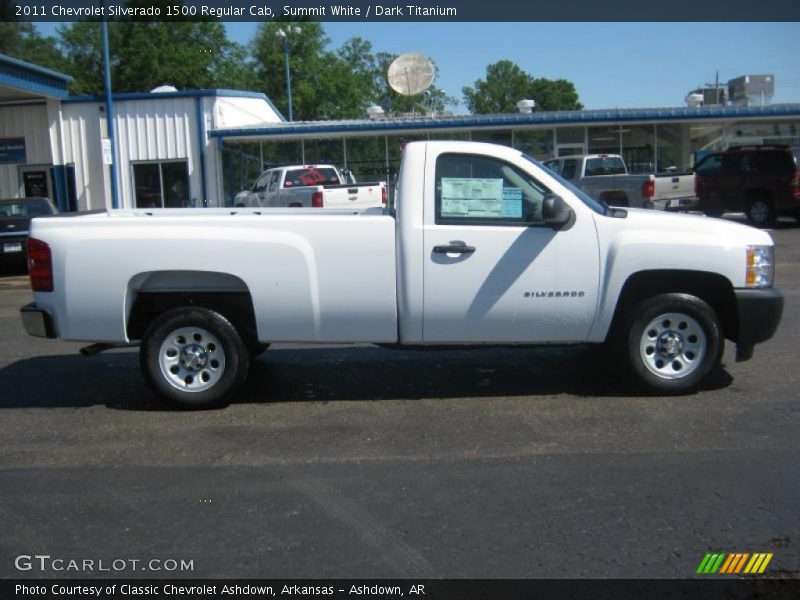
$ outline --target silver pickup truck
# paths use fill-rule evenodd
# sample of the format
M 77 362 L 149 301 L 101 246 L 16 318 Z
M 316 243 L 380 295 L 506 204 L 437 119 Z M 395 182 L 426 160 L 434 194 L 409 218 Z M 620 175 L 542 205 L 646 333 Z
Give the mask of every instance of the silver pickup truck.
M 353 209 L 358 210 L 377 207 L 385 207 L 387 203 L 387 191 L 385 182 L 355 183 L 332 165 L 294 165 L 269 168 L 261 174 L 251 188 L 236 195 L 234 202 L 237 207 L 304 207 Z
M 694 187 L 694 173 L 636 174 L 629 174 L 622 156 L 611 154 L 590 154 L 562 157 L 546 161 L 545 165 L 572 183 L 593 198 L 610 206 L 645 208 L 652 208 L 662 210 L 688 210 L 694 208 L 697 203 Z

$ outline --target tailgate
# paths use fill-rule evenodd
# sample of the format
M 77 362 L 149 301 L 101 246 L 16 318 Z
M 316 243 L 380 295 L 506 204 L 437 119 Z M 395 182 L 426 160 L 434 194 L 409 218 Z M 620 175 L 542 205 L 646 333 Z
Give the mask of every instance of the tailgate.
M 695 194 L 694 187 L 694 176 L 691 172 L 687 174 L 662 174 L 656 175 L 655 184 L 655 196 L 654 200 L 667 200 L 693 198 Z
M 325 186 L 323 193 L 324 208 L 349 209 L 359 210 L 364 209 L 383 206 L 383 186 L 377 183 L 375 184 L 363 184 L 332 186 Z

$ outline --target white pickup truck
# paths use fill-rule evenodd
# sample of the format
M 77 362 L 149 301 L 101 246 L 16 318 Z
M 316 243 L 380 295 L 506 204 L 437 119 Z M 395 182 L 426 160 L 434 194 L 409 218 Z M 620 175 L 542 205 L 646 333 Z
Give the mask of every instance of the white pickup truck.
M 568 156 L 546 161 L 544 164 L 593 198 L 610 206 L 644 208 L 673 211 L 685 211 L 696 207 L 695 177 L 692 172 L 681 173 L 675 172 L 652 174 L 630 174 L 622 157 L 614 154 L 592 154 L 588 155 Z
M 400 170 L 396 212 L 373 209 L 360 212 L 230 209 L 121 210 L 83 216 L 34 218 L 29 247 L 29 267 L 35 302 L 22 308 L 22 319 L 30 335 L 99 342 L 89 352 L 114 345 L 140 344 L 140 365 L 147 380 L 160 395 L 183 406 L 196 407 L 227 401 L 244 381 L 252 358 L 271 342 L 364 343 L 421 346 L 554 344 L 606 344 L 616 367 L 626 368 L 643 389 L 660 394 L 691 391 L 720 363 L 725 337 L 737 343 L 737 360 L 750 359 L 755 344 L 770 339 L 780 322 L 784 296 L 773 286 L 774 254 L 772 238 L 764 231 L 722 220 L 637 209 L 614 209 L 603 206 L 533 159 L 510 148 L 472 142 L 417 142 L 406 145 Z
M 330 208 L 359 210 L 374 207 L 386 207 L 388 198 L 385 182 L 352 183 L 347 182 L 348 178 L 332 165 L 292 165 L 268 169 L 261 174 L 250 189 L 236 195 L 234 202 L 237 207 L 301 207 Z

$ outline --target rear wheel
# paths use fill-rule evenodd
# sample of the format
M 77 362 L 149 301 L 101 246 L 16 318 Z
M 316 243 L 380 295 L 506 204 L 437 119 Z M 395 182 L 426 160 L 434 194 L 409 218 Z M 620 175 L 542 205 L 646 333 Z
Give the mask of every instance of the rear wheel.
M 762 196 L 758 196 L 750 199 L 747 204 L 745 212 L 749 221 L 757 227 L 769 227 L 774 224 L 776 217 L 774 206 L 769 198 Z
M 630 310 L 631 315 L 624 329 L 627 361 L 632 373 L 647 391 L 660 394 L 673 394 L 693 391 L 707 374 L 719 366 L 723 349 L 723 338 L 720 323 L 714 310 L 700 298 L 686 294 L 663 294 L 641 302 Z
M 184 307 L 171 310 L 157 318 L 150 326 L 144 336 L 140 350 L 140 367 L 147 382 L 164 399 L 186 408 L 205 408 L 226 403 L 245 381 L 249 367 L 249 352 L 236 329 L 223 315 L 211 310 L 195 307 Z

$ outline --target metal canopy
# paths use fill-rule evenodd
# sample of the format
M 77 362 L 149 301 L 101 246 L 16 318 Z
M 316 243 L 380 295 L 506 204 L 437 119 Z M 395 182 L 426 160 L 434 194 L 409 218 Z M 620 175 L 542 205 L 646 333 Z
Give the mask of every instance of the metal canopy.
M 800 104 L 780 104 L 775 105 L 748 107 L 718 106 L 637 109 L 621 109 L 564 111 L 478 115 L 396 118 L 331 121 L 316 121 L 270 124 L 237 128 L 212 129 L 208 136 L 230 141 L 254 141 L 268 139 L 289 139 L 323 137 L 361 136 L 382 133 L 398 134 L 425 131 L 439 131 L 471 129 L 492 129 L 601 124 L 605 123 L 715 121 L 745 119 L 767 119 L 779 117 L 800 118 Z
M 6 55 L 0 54 L 0 102 L 28 101 L 33 99 L 50 98 L 62 100 L 68 97 L 67 85 L 73 78 L 67 75 L 10 57 Z

